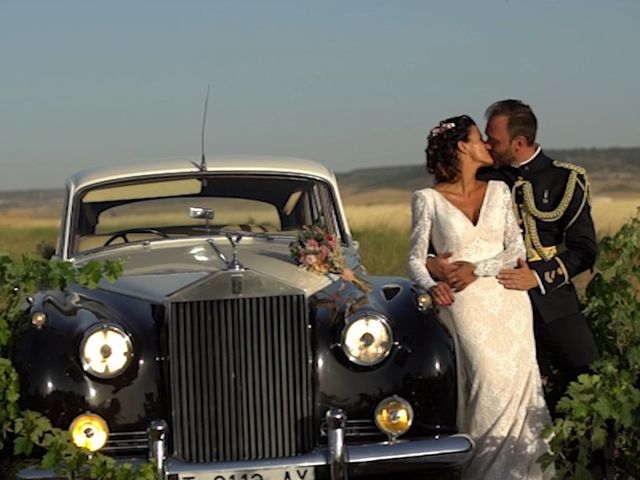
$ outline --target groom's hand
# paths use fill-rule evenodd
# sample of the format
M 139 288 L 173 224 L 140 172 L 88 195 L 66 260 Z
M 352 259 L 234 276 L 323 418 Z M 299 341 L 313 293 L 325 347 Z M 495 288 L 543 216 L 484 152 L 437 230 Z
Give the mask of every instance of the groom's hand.
M 450 264 L 448 259 L 452 256 L 452 252 L 447 252 L 443 254 L 427 258 L 426 265 L 427 269 L 432 277 L 437 280 L 446 280 L 447 275 L 455 268 Z
M 523 290 L 525 291 L 537 287 L 538 285 L 537 279 L 534 273 L 529 267 L 525 260 L 518 258 L 518 267 L 515 269 L 504 269 L 500 271 L 497 277 L 499 283 L 508 289 L 519 290 Z
M 453 269 L 446 275 L 445 280 L 456 292 L 464 290 L 466 287 L 478 278 L 475 272 L 475 265 L 469 262 L 463 261 L 453 262 Z

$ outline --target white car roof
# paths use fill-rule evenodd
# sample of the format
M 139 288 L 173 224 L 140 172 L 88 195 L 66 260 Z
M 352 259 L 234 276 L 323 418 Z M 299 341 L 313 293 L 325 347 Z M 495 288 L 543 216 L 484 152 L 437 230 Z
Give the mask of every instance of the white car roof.
M 199 157 L 171 159 L 124 163 L 86 169 L 70 176 L 67 181 L 67 203 L 62 222 L 62 232 L 57 249 L 63 259 L 70 259 L 70 244 L 72 211 L 68 207 L 73 203 L 78 191 L 95 185 L 123 180 L 167 175 L 196 174 L 201 171 Z M 226 173 L 253 173 L 301 175 L 327 181 L 335 192 L 338 211 L 336 212 L 347 236 L 347 241 L 351 242 L 350 232 L 342 204 L 336 179 L 334 173 L 320 163 L 305 159 L 279 156 L 235 155 L 219 155 L 206 158 L 206 170 L 207 174 Z
M 171 159 L 115 164 L 87 169 L 74 174 L 68 178 L 67 183 L 71 193 L 94 184 L 143 177 L 167 174 L 181 174 L 196 173 L 200 171 L 200 159 L 194 158 Z M 277 156 L 221 155 L 206 157 L 207 173 L 243 172 L 270 173 L 292 173 L 324 179 L 335 186 L 336 182 L 334 173 L 321 164 L 310 160 L 290 157 Z

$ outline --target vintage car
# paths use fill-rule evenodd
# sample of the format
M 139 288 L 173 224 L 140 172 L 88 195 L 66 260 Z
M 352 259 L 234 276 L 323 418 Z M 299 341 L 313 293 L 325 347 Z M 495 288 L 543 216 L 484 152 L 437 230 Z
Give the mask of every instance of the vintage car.
M 343 210 L 335 176 L 319 163 L 291 158 L 225 156 L 199 163 L 185 160 L 91 169 L 69 178 L 56 255 L 79 266 L 91 260 L 124 259 L 124 272 L 114 284 L 104 281 L 94 290 L 75 285 L 63 291 L 41 291 L 29 305 L 32 323 L 18 345 L 15 363 L 21 377 L 22 406 L 45 413 L 56 426 L 70 430 L 76 445 L 124 459 L 155 460 L 160 478 L 171 480 L 308 480 L 417 472 L 454 477 L 472 454 L 473 442 L 457 430 L 457 373 L 454 341 L 427 297 L 404 278 L 366 276 Z M 302 228 L 320 225 L 337 240 L 346 267 L 367 280 L 370 288 L 363 288 L 337 274 L 317 274 L 300 266 L 289 250 Z M 52 472 L 25 468 L 19 478 L 53 478 Z

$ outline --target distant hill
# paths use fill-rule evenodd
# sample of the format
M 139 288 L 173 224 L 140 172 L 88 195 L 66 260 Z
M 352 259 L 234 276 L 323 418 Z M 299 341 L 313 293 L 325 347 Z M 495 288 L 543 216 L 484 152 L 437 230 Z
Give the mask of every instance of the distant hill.
M 623 194 L 627 196 L 640 196 L 640 147 L 634 148 L 603 148 L 550 150 L 546 152 L 553 158 L 571 162 L 587 168 L 596 194 L 607 195 Z M 337 173 L 341 191 L 346 200 L 357 203 L 390 203 L 407 201 L 412 191 L 432 184 L 432 180 L 425 170 L 424 164 L 417 164 L 358 169 L 348 172 Z M 20 209 L 20 214 L 32 217 L 59 216 L 62 207 L 64 191 L 60 189 L 54 190 L 29 190 L 0 192 L 0 214 L 4 214 Z
M 548 154 L 553 158 L 574 163 L 586 168 L 590 176 L 595 177 L 610 175 L 619 176 L 619 174 L 628 175 L 640 175 L 640 148 L 636 148 L 576 149 L 552 150 L 548 150 Z
M 20 207 L 24 206 L 24 201 L 28 199 L 30 203 L 38 204 L 55 203 L 59 202 L 62 203 L 64 194 L 64 190 L 60 189 L 45 189 L 41 190 L 30 190 L 10 191 L 0 192 L 0 208 L 7 208 Z
M 621 180 L 636 182 L 640 180 L 640 147 L 633 148 L 621 148 L 544 150 L 552 158 L 577 164 L 587 169 L 590 177 L 594 182 Z M 336 173 L 342 189 L 351 193 L 356 193 L 384 188 L 388 189 L 415 190 L 432 184 L 432 178 L 426 171 L 425 164 L 406 166 L 394 166 L 359 169 L 343 173 Z M 629 189 L 629 184 L 624 186 Z
M 386 188 L 390 189 L 415 190 L 431 184 L 432 177 L 426 170 L 425 165 L 408 165 L 403 166 L 393 166 L 359 169 L 344 173 L 336 173 L 341 189 L 352 191 L 356 191 L 365 190 L 372 191 L 377 189 Z

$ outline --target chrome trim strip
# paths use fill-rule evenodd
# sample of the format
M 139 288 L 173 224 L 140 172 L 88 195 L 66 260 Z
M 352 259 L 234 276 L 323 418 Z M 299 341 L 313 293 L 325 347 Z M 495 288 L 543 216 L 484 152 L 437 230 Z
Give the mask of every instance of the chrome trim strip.
M 452 436 L 438 439 L 412 440 L 398 440 L 394 443 L 386 442 L 378 444 L 347 447 L 349 464 L 358 464 L 374 462 L 387 462 L 396 460 L 413 459 L 442 456 L 447 458 L 442 460 L 456 464 L 463 464 L 468 458 L 473 448 L 473 442 L 467 435 L 454 435 Z

